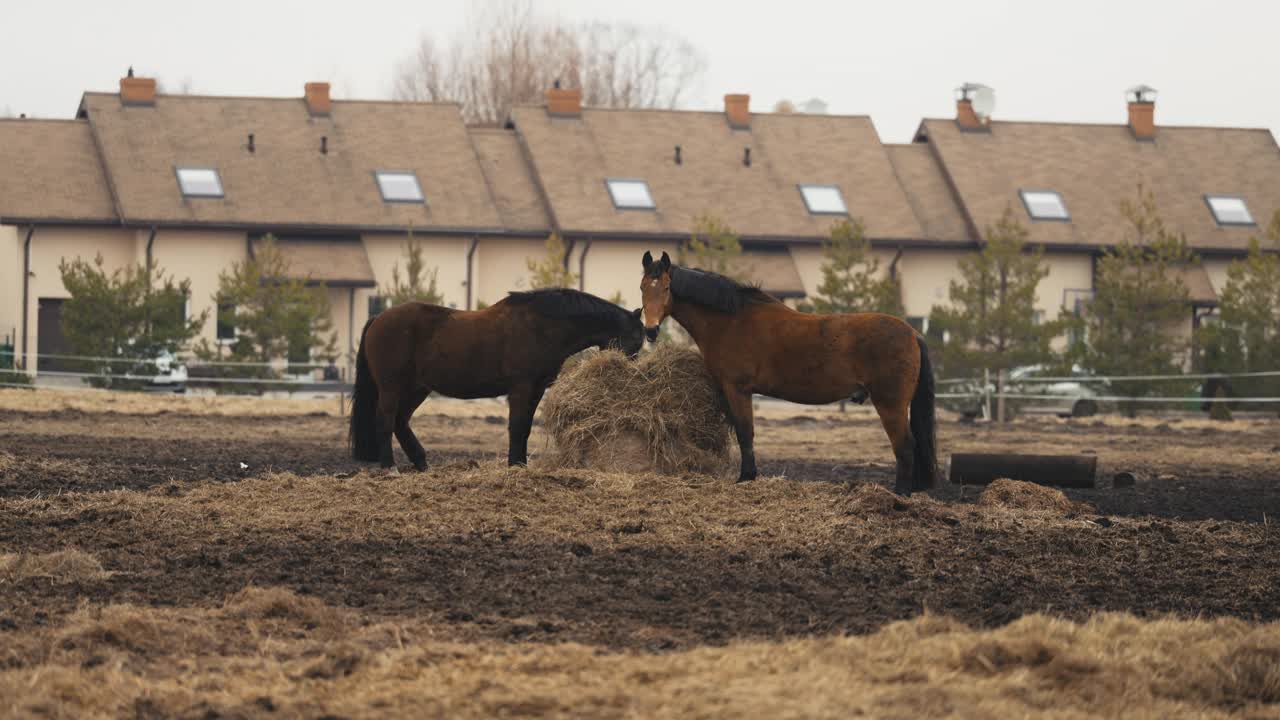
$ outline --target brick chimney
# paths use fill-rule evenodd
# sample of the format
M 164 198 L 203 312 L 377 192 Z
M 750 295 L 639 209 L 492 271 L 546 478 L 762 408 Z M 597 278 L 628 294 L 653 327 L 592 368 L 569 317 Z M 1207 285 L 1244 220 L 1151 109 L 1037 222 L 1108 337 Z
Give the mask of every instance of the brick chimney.
M 557 80 L 555 86 L 546 91 L 547 112 L 551 115 L 557 116 L 576 117 L 581 115 L 582 107 L 581 102 L 582 98 L 581 89 L 561 89 Z
M 1139 140 L 1155 140 L 1154 112 L 1157 90 L 1146 85 L 1139 85 L 1126 90 L 1126 96 L 1128 107 L 1128 125 L 1135 138 Z
M 134 77 L 132 67 L 130 67 L 126 77 L 120 78 L 120 97 L 123 104 L 130 105 L 136 105 L 151 106 L 155 104 L 156 94 L 156 80 L 152 78 L 146 78 Z
M 988 130 L 990 126 L 990 112 L 994 103 L 993 90 L 983 85 L 972 83 L 967 83 L 956 89 L 956 123 L 963 130 Z
M 749 107 L 750 94 L 725 94 L 724 99 L 724 111 L 728 122 L 731 127 L 741 129 L 749 128 L 751 115 Z
M 305 99 L 311 116 L 329 116 L 331 109 L 330 84 L 326 82 L 307 82 L 305 86 Z

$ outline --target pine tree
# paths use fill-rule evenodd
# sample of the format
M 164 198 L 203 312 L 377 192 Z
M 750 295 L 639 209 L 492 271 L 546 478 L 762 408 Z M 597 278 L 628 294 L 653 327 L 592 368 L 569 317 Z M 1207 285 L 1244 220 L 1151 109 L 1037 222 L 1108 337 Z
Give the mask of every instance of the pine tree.
M 834 225 L 823 247 L 824 262 L 821 267 L 822 277 L 817 294 L 811 301 L 812 309 L 819 313 L 842 313 L 879 312 L 900 317 L 905 316 L 900 284 L 895 277 L 879 277 L 879 261 L 872 253 L 861 222 L 847 220 Z
M 566 248 L 558 234 L 553 233 L 548 238 L 545 245 L 546 253 L 541 259 L 530 258 L 526 260 L 526 266 L 530 273 L 529 283 L 530 289 L 557 288 L 555 287 L 571 288 L 577 283 L 578 277 L 568 269 L 566 259 Z
M 409 302 L 420 302 L 437 305 L 443 304 L 443 297 L 437 286 L 438 268 L 433 267 L 427 272 L 423 258 L 423 250 L 420 244 L 415 241 L 410 230 L 404 250 L 406 263 L 404 280 L 400 274 L 400 266 L 398 262 L 392 267 L 392 284 L 381 289 L 381 295 L 389 307 Z
M 742 248 L 739 235 L 722 220 L 714 216 L 704 214 L 695 219 L 689 240 L 677 249 L 677 264 L 691 268 L 714 272 L 738 280 L 745 280 L 745 269 L 742 262 Z
M 158 269 L 149 269 L 140 265 L 127 267 L 107 273 L 102 255 L 98 255 L 92 264 L 78 258 L 60 263 L 59 269 L 63 283 L 71 297 L 64 306 L 62 320 L 63 331 L 74 354 L 84 356 L 130 359 L 139 363 L 124 363 L 93 361 L 72 364 L 79 370 L 110 375 L 153 371 L 145 365 L 164 352 L 176 354 L 200 331 L 208 315 L 207 311 L 189 319 L 185 316 L 190 280 L 178 282 Z M 90 381 L 97 386 L 121 387 L 122 382 L 113 378 L 95 378 Z
M 292 277 L 288 260 L 276 245 L 272 236 L 268 235 L 255 248 L 254 256 L 239 262 L 220 274 L 216 303 L 233 307 L 236 338 L 230 349 L 230 360 L 266 363 L 285 356 L 293 363 L 306 363 L 313 353 L 321 358 L 333 359 L 337 353 L 326 290 L 323 284 L 310 286 L 305 279 Z M 220 356 L 220 352 L 204 346 L 200 350 L 201 357 Z
M 1039 322 L 1035 305 L 1038 283 L 1049 274 L 1041 249 L 1027 250 L 1028 231 L 1016 218 L 1011 209 L 1006 209 L 999 221 L 986 229 L 986 242 L 981 252 L 963 259 L 959 263 L 961 278 L 950 283 L 949 293 L 950 307 L 933 307 L 930 322 L 949 333 L 942 355 L 947 374 L 955 375 L 969 374 L 985 369 L 993 371 L 1005 370 L 1024 365 L 1047 362 L 1053 357 L 1049 342 L 1063 329 L 1059 321 Z
M 1086 366 L 1103 375 L 1178 374 L 1189 347 L 1182 328 L 1190 319 L 1189 292 L 1180 275 L 1181 269 L 1198 261 L 1183 235 L 1166 226 L 1159 215 L 1154 195 L 1140 183 L 1137 200 L 1122 200 L 1121 210 L 1131 226 L 1122 242 L 1107 250 L 1098 263 L 1093 297 L 1082 320 L 1087 344 L 1081 349 Z M 1112 385 L 1117 394 L 1134 397 L 1180 389 L 1171 385 L 1134 381 L 1120 381 Z M 1122 409 L 1131 416 L 1136 410 L 1135 403 L 1122 403 Z
M 1245 259 L 1233 262 L 1228 269 L 1228 280 L 1219 298 L 1219 314 L 1215 321 L 1202 327 L 1198 340 L 1202 351 L 1204 368 L 1210 372 L 1233 373 L 1265 372 L 1280 369 L 1280 253 L 1264 251 L 1262 243 L 1255 237 L 1250 240 L 1248 255 Z M 1280 377 L 1233 378 L 1229 383 L 1237 396 L 1280 396 Z M 1273 217 L 1266 234 L 1268 244 L 1276 251 L 1280 251 L 1280 210 Z

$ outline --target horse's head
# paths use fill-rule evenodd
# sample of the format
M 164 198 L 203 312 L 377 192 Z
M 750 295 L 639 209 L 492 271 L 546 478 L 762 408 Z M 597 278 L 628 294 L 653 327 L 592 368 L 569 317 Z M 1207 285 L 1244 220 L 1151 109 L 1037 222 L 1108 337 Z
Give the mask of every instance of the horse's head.
M 650 341 L 656 341 L 661 322 L 670 314 L 673 300 L 670 288 L 671 278 L 671 262 L 668 254 L 664 251 L 660 260 L 654 261 L 650 252 L 646 251 L 643 258 L 643 273 L 641 285 L 644 321 L 644 332 Z
M 620 316 L 619 325 L 615 330 L 615 334 L 608 339 L 604 346 L 618 348 L 630 358 L 635 358 L 643 347 L 645 338 L 644 326 L 641 319 L 641 308 L 637 309 Z

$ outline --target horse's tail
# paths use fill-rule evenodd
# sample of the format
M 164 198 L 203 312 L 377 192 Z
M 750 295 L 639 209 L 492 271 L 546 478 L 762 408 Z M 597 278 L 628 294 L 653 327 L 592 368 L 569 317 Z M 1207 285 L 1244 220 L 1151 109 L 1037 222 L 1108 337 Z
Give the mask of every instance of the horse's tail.
M 913 471 L 912 490 L 922 490 L 934 487 L 937 472 L 936 445 L 935 390 L 935 380 L 926 343 L 922 337 L 916 336 L 920 351 L 920 371 L 915 391 L 910 404 L 910 428 L 914 442 L 912 467 Z
M 378 399 L 376 383 L 370 370 L 366 353 L 365 338 L 369 327 L 373 321 L 372 317 L 363 328 L 356 360 L 356 375 L 352 397 L 349 433 L 349 440 L 352 456 L 355 460 L 376 461 L 379 457 L 376 417 Z

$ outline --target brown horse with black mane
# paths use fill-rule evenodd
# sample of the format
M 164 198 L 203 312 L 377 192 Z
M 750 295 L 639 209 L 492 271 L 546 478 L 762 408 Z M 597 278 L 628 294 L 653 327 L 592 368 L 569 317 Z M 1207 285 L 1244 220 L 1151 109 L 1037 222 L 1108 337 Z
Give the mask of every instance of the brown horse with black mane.
M 754 479 L 757 474 L 753 445 L 753 395 L 757 393 L 803 404 L 826 404 L 850 398 L 860 402 L 870 397 L 892 445 L 897 463 L 896 492 L 903 494 L 933 486 L 936 474 L 934 380 L 925 343 L 910 325 L 895 317 L 876 313 L 822 315 L 797 312 L 756 287 L 744 285 L 721 275 L 673 266 L 665 251 L 658 262 L 646 251 L 641 285 L 646 335 L 655 341 L 659 325 L 668 315 L 675 318 L 699 346 L 707 368 L 723 394 L 741 451 L 740 482 Z
M 590 347 L 616 347 L 634 357 L 644 345 L 640 309 L 630 312 L 596 296 L 564 288 L 510 293 L 507 298 L 482 311 L 462 311 L 416 302 L 394 306 L 366 323 L 359 347 L 349 435 L 353 457 L 358 460 L 380 460 L 382 467 L 393 467 L 392 433 L 418 471 L 426 468 L 426 452 L 408 425 L 414 413 L 432 391 L 455 398 L 509 397 L 509 465 L 526 464 L 527 442 L 534 414 L 545 391 L 569 356 Z

